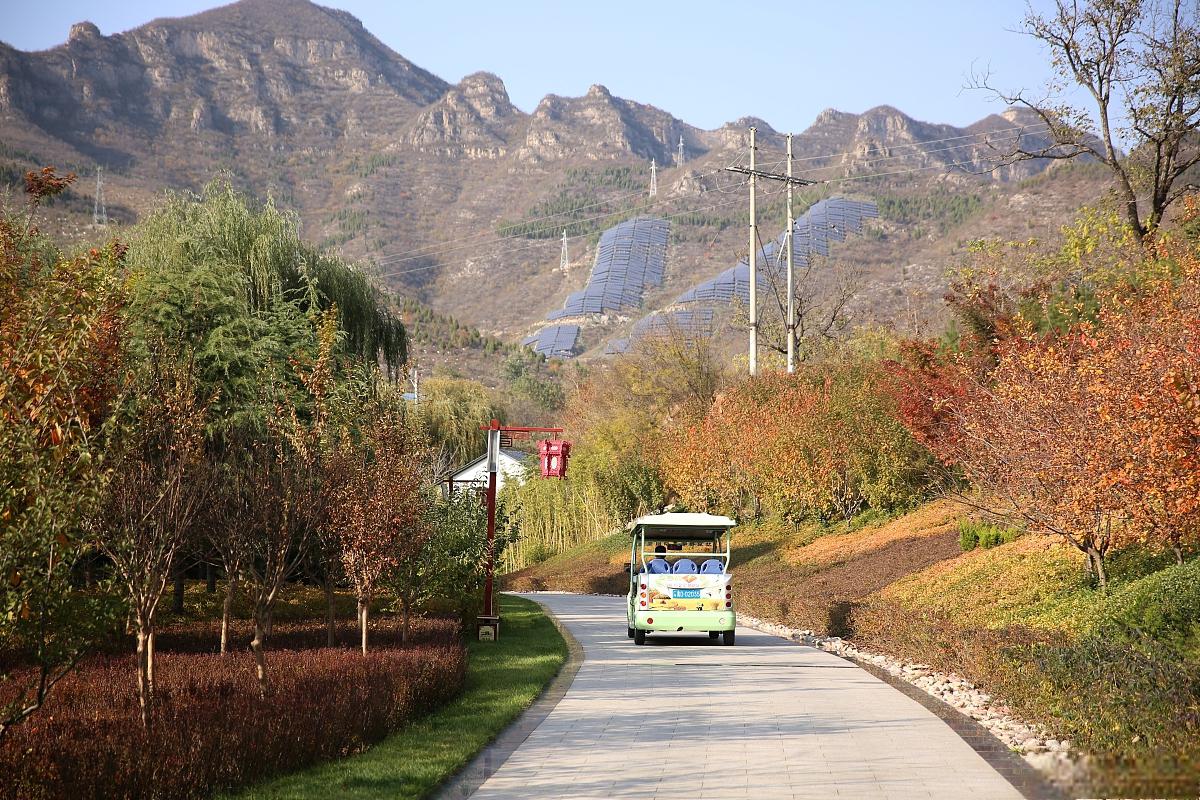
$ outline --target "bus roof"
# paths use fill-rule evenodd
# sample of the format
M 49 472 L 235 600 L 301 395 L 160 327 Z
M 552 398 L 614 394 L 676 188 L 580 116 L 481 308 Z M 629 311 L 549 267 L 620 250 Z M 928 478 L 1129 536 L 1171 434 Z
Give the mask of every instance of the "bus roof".
M 656 540 L 699 539 L 709 539 L 735 527 L 737 523 L 728 517 L 701 513 L 665 513 L 639 517 L 626 526 L 631 535 L 637 535 L 639 530 L 643 532 L 646 539 Z

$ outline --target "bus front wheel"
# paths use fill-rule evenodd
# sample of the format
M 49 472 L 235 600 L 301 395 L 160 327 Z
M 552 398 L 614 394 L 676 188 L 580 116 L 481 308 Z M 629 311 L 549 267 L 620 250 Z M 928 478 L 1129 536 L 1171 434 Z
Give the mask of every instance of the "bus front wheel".
M 732 631 L 724 631 L 722 635 L 723 637 L 723 644 L 726 646 L 733 646 L 735 643 L 735 632 L 731 630 Z
M 634 641 L 636 645 L 644 645 L 646 640 L 646 631 L 639 629 L 634 632 Z
M 708 636 L 710 640 L 717 640 L 720 636 L 720 631 L 709 631 Z
M 628 638 L 632 638 L 631 639 L 635 637 L 635 631 L 633 627 L 628 627 L 627 630 L 627 634 Z

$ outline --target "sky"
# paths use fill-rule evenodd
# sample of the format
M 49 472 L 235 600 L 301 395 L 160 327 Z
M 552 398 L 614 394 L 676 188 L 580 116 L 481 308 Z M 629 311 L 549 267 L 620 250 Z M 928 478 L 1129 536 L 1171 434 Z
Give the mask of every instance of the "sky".
M 826 107 L 857 113 L 879 105 L 891 105 L 920 120 L 963 126 L 1004 108 L 985 92 L 963 89 L 973 70 L 988 70 L 997 86 L 1007 89 L 1040 87 L 1049 76 L 1048 57 L 1035 41 L 1016 32 L 1027 9 L 1024 0 L 860 0 L 856 2 L 758 2 L 750 15 L 734 2 L 607 1 L 600 3 L 558 2 L 411 2 L 407 0 L 323 0 L 322 4 L 350 11 L 383 42 L 412 62 L 452 82 L 481 69 L 500 75 L 517 107 L 531 112 L 545 94 L 580 96 L 595 83 L 606 85 L 615 95 L 657 106 L 690 124 L 711 129 L 744 116 L 760 116 L 779 131 L 801 132 Z M 65 42 L 70 24 L 87 18 L 106 35 L 126 30 L 158 17 L 187 15 L 222 4 L 213 0 L 126 0 L 111 3 L 77 0 L 0 0 L 0 39 L 22 50 L 44 49 Z

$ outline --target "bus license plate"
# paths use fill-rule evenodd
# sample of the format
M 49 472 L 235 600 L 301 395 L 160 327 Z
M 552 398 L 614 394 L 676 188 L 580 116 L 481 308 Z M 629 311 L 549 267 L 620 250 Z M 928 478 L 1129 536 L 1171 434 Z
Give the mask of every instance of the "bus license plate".
M 693 599 L 700 598 L 701 594 L 701 590 L 697 588 L 691 588 L 687 589 L 672 589 L 672 599 Z

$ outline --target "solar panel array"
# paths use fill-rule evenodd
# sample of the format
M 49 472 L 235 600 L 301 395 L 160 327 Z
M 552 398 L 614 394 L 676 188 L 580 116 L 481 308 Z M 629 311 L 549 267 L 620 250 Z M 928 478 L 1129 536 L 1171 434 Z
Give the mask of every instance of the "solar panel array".
M 811 254 L 830 255 L 830 242 L 844 240 L 847 234 L 861 232 L 864 220 L 879 216 L 875 203 L 836 197 L 819 201 L 794 222 L 793 257 L 798 268 L 808 265 Z M 707 281 L 698 284 L 677 297 L 675 302 L 681 304 L 700 302 L 729 303 L 736 297 L 749 302 L 749 268 L 747 260 L 741 260 L 736 266 Z M 767 270 L 780 270 L 783 259 L 777 258 L 786 240 L 786 231 L 761 249 L 765 256 L 759 255 L 759 273 L 761 277 Z
M 584 289 L 569 295 L 563 308 L 547 315 L 548 321 L 583 314 L 596 314 L 621 311 L 640 307 L 646 287 L 657 287 L 662 284 L 670 226 L 667 220 L 649 217 L 639 217 L 621 223 L 605 231 L 600 238 L 595 260 L 589 280 Z
M 618 354 L 627 352 L 633 342 L 646 336 L 661 335 L 673 330 L 678 330 L 692 336 L 706 336 L 711 334 L 714 320 L 714 311 L 710 309 L 690 309 L 656 313 L 646 316 L 634 325 L 629 338 L 613 339 L 606 347 L 606 354 Z
M 581 328 L 577 325 L 565 324 L 557 324 L 545 327 L 535 334 L 522 340 L 522 345 L 530 347 L 540 354 L 550 357 L 570 357 L 576 355 L 575 348 Z

